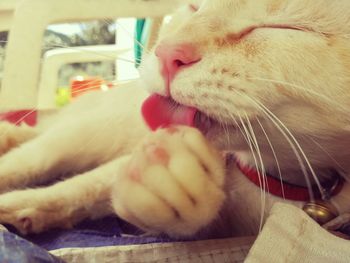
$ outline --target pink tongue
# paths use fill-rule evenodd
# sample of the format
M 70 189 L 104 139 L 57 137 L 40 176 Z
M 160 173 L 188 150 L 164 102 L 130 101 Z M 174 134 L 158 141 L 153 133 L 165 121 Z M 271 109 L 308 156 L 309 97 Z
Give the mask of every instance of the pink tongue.
M 155 130 L 161 127 L 167 127 L 171 125 L 181 125 L 194 126 L 194 119 L 197 109 L 181 105 L 176 103 L 170 99 L 156 94 L 154 94 L 145 100 L 142 106 L 142 114 L 146 122 L 151 129 Z

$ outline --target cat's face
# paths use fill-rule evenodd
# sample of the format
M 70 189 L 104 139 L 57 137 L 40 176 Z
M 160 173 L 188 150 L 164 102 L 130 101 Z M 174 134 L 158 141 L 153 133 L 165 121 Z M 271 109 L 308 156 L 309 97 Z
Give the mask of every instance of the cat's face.
M 299 165 L 295 153 L 295 149 L 302 155 L 295 141 L 299 142 L 307 157 L 315 168 L 337 167 L 345 162 L 346 148 L 350 147 L 350 2 L 346 0 L 260 0 L 208 0 L 198 5 L 198 10 L 192 6 L 183 7 L 174 18 L 161 32 L 159 45 L 176 45 L 189 44 L 194 47 L 199 60 L 194 63 L 179 70 L 168 86 L 172 98 L 181 104 L 194 107 L 206 115 L 212 118 L 210 127 L 205 131 L 208 138 L 223 150 L 236 152 L 247 161 L 253 160 L 252 155 L 244 153 L 250 152 L 249 141 L 254 145 L 256 139 L 266 167 L 272 171 L 276 166 L 275 154 L 283 170 L 299 170 Z M 167 89 L 164 78 L 161 74 L 162 62 L 153 51 L 145 59 L 141 72 L 151 92 L 165 94 Z

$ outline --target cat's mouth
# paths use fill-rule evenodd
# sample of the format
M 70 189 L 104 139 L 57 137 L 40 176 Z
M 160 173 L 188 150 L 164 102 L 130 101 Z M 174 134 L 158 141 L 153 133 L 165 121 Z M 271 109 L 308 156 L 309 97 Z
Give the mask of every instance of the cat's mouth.
M 202 133 L 207 134 L 212 126 L 215 122 L 215 120 L 209 117 L 195 108 L 186 106 L 178 103 L 172 99 L 155 94 L 146 99 L 142 106 L 142 113 L 145 121 L 149 127 L 153 130 L 160 128 L 164 128 L 173 125 L 184 125 L 198 128 Z

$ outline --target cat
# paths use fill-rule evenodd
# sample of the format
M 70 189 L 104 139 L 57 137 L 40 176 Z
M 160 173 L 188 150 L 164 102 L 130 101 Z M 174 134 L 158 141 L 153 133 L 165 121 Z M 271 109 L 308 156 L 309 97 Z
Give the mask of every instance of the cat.
M 0 159 L 0 222 L 14 225 L 22 234 L 37 233 L 55 227 L 69 227 L 86 218 L 97 218 L 113 213 L 151 233 L 164 233 L 175 237 L 192 236 L 209 225 L 220 224 L 229 232 L 236 235 L 257 234 L 273 203 L 284 201 L 301 207 L 303 203 L 272 196 L 250 182 L 237 168 L 236 162 L 260 170 L 291 184 L 306 186 L 321 182 L 330 177 L 329 169 L 337 169 L 346 179 L 350 171 L 350 94 L 347 90 L 350 82 L 350 2 L 346 0 L 321 0 L 317 2 L 309 0 L 218 0 L 214 1 L 198 1 L 181 7 L 161 30 L 157 44 L 144 58 L 140 69 L 141 77 L 139 83 L 105 92 L 92 92 L 82 97 L 51 118 L 32 128 L 1 123 L 2 135 L 0 149 L 3 155 Z M 342 191 L 331 200 L 341 214 L 350 212 L 350 189 L 346 182 Z M 223 158 L 229 154 L 235 154 L 235 160 Z M 48 183 L 55 183 L 49 186 L 36 187 Z

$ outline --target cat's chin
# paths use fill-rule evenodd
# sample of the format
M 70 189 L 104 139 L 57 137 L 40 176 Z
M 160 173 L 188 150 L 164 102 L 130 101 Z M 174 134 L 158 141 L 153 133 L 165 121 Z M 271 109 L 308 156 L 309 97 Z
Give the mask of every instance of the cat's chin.
M 197 128 L 205 135 L 207 135 L 212 127 L 216 125 L 217 125 L 216 121 L 209 117 L 203 113 L 199 111 L 197 111 L 195 115 L 193 123 L 195 125 L 193 126 Z
M 230 132 L 230 134 L 235 133 L 237 129 L 236 125 L 228 124 L 224 124 L 207 115 L 204 113 L 197 110 L 194 118 L 193 125 L 194 127 L 198 129 L 206 136 L 208 135 L 213 136 L 221 136 L 223 132 L 224 133 L 226 132 Z
M 201 131 L 203 135 L 207 138 L 209 142 L 219 150 L 225 152 L 234 153 L 238 149 L 242 149 L 243 145 L 239 136 L 240 133 L 236 132 L 239 130 L 236 125 L 226 123 L 222 123 L 208 116 L 204 113 L 197 111 L 194 119 L 193 126 Z

